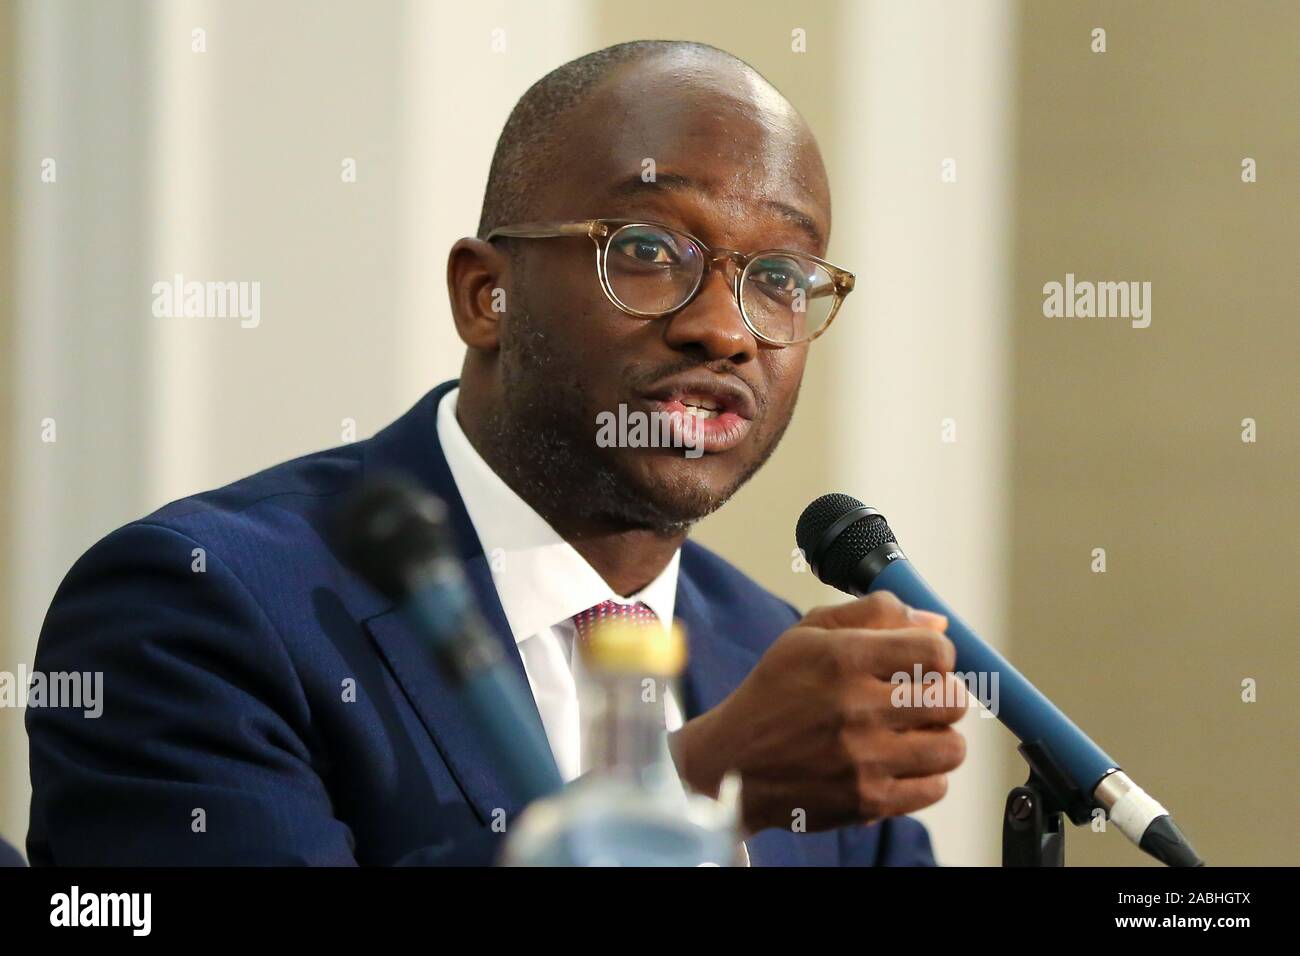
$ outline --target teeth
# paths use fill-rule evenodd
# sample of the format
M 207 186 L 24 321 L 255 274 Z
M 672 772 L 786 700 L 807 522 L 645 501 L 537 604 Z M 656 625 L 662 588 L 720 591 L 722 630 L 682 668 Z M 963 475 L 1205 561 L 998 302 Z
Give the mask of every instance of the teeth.
M 716 411 L 720 409 L 719 403 L 709 398 L 703 398 L 689 397 L 681 399 L 682 403 L 688 407 L 693 407 Z
M 686 413 L 698 419 L 709 419 L 716 418 L 720 414 L 718 410 L 694 406 L 687 404 L 685 408 Z

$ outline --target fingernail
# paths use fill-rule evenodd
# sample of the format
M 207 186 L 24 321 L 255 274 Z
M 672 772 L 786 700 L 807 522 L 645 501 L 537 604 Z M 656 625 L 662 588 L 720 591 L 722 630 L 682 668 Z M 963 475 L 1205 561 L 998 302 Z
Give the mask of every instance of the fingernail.
M 913 623 L 933 629 L 941 631 L 945 630 L 947 625 L 947 618 L 943 615 L 914 608 L 908 608 L 908 617 Z

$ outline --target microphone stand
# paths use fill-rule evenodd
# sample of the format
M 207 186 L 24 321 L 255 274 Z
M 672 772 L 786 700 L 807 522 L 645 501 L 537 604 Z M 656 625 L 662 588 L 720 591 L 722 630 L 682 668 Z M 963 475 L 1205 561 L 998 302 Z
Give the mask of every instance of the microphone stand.
M 1069 780 L 1044 747 L 1040 743 L 1021 744 L 1018 750 L 1029 766 L 1030 773 L 1026 783 L 1011 790 L 1006 801 L 1003 820 L 1002 863 L 1003 867 L 1059 867 L 1064 865 L 1064 833 L 1062 815 L 1067 815 L 1076 826 L 1088 823 L 1095 807 Z

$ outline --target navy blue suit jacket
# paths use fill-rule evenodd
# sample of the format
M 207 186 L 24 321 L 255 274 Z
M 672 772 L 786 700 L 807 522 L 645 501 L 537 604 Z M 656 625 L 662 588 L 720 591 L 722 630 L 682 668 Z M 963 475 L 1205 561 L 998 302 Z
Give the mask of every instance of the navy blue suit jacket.
M 78 560 L 55 595 L 40 637 L 34 668 L 43 672 L 103 671 L 103 713 L 96 720 L 71 709 L 28 708 L 33 796 L 27 848 L 31 864 L 375 864 L 487 861 L 493 810 L 518 811 L 425 647 L 391 603 L 341 565 L 328 541 L 339 500 L 369 474 L 402 471 L 446 501 L 480 607 L 522 678 L 522 664 L 492 583 L 489 568 L 436 438 L 436 406 L 453 381 L 429 392 L 413 409 L 369 440 L 295 459 L 213 491 L 180 500 L 107 536 Z M 798 618 L 797 612 L 706 549 L 688 542 L 682 553 L 676 606 L 690 639 L 690 662 L 682 685 L 688 718 L 715 706 L 743 680 L 772 640 Z M 766 830 L 748 842 L 754 865 L 931 864 L 929 837 L 917 821 L 898 817 L 877 825 L 811 834 Z M 355 701 L 344 701 L 346 680 L 355 680 Z

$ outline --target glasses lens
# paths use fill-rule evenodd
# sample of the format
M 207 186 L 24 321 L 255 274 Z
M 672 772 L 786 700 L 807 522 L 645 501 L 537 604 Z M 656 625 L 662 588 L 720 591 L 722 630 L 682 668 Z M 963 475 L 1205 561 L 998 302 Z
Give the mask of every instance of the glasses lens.
M 679 308 L 693 293 L 703 274 L 703 256 L 698 246 L 686 236 L 663 227 L 633 224 L 620 227 L 610 238 L 605 251 L 606 277 L 612 292 L 624 306 L 636 312 L 662 314 Z
M 760 255 L 747 265 L 741 281 L 741 300 L 745 313 L 758 331 L 770 340 L 787 343 L 802 341 L 816 334 L 829 320 L 836 302 L 836 289 L 833 276 L 826 268 L 813 260 L 793 254 L 774 253 Z

